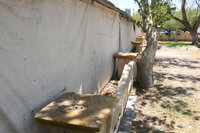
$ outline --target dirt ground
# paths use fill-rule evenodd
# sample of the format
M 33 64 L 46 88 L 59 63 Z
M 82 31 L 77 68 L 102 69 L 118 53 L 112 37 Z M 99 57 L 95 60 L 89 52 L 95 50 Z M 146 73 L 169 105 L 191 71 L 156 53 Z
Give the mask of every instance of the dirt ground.
M 133 120 L 132 133 L 149 133 L 156 132 L 160 133 L 165 132 L 196 133 L 200 133 L 200 49 L 193 46 L 188 46 L 177 48 L 168 48 L 162 45 L 162 48 L 157 51 L 155 65 L 154 64 L 155 87 L 150 89 L 147 91 L 142 91 L 139 89 L 137 89 L 137 102 L 135 106 L 135 117 Z

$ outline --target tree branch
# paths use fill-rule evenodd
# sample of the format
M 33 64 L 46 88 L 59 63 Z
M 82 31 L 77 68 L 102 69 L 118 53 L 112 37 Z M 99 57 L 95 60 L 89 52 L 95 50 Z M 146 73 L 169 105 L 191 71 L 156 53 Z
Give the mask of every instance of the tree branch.
M 200 24 L 200 14 L 195 22 L 194 26 L 193 27 L 193 28 L 196 32 Z
M 180 23 L 184 25 L 186 23 L 184 21 L 172 15 L 171 15 L 173 18 L 174 19 Z
M 186 0 L 182 0 L 182 6 L 181 7 L 183 20 L 184 21 L 188 23 L 187 17 L 185 9 Z
M 196 0 L 196 3 L 199 8 L 200 8 L 200 0 Z
M 189 23 L 182 20 L 172 15 L 173 19 L 174 19 L 185 26 L 188 30 L 189 31 L 193 30 L 192 29 L 192 28 Z
M 143 8 L 141 4 L 138 0 L 135 0 L 135 1 L 138 5 L 140 10 L 142 10 L 139 12 L 143 12 Z

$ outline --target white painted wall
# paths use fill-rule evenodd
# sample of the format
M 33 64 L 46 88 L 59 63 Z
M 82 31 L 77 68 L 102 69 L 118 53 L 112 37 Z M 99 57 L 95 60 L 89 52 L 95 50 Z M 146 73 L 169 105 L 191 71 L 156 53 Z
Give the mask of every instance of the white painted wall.
M 121 38 L 120 41 L 121 39 L 120 47 L 120 51 L 123 52 L 129 52 L 131 49 L 132 48 L 131 41 L 134 41 L 134 37 L 135 38 L 133 34 L 134 33 L 133 29 L 134 31 L 133 27 L 133 23 L 129 21 L 124 20 L 126 19 L 121 19 L 120 26 L 120 34 Z
M 119 14 L 98 4 L 91 5 L 88 0 L 81 1 L 77 0 L 0 0 L 0 87 L 0 133 L 21 133 L 25 132 L 30 133 L 41 133 L 46 131 L 43 125 L 38 124 L 33 118 L 35 112 L 45 105 L 56 96 L 63 92 L 66 86 L 68 92 L 72 91 L 82 93 L 98 93 L 111 78 L 113 71 L 113 56 L 119 49 Z M 130 45 L 127 42 L 122 45 Z M 125 36 L 124 40 L 128 39 Z M 129 34 L 131 30 L 126 33 Z
M 141 28 L 136 25 L 135 26 L 135 36 L 137 37 L 141 35 L 142 33 L 142 32 Z M 136 38 L 135 39 L 136 41 Z
M 141 34 L 141 30 L 137 25 L 132 22 L 128 21 L 124 19 L 121 19 L 120 24 L 120 51 L 123 52 L 129 52 L 132 48 L 131 40 L 132 41 L 134 41 L 132 42 L 136 41 L 136 37 L 140 35 Z

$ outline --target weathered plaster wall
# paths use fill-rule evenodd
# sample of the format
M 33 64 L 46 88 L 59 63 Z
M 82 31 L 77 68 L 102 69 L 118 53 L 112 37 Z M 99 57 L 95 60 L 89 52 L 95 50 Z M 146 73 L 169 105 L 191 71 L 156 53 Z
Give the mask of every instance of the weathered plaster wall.
M 136 41 L 136 37 L 140 35 L 141 35 L 141 30 L 137 25 L 130 21 L 124 20 L 126 19 L 121 19 L 120 22 L 120 51 L 123 52 L 127 52 L 131 50 L 132 48 L 131 41 L 134 41 L 132 42 Z
M 0 89 L 0 133 L 21 133 L 25 132 L 32 133 L 39 133 L 45 132 L 45 128 L 39 124 L 33 119 L 34 113 L 43 106 L 47 104 L 50 100 L 64 91 L 69 91 L 84 93 L 98 93 L 111 78 L 113 71 L 113 56 L 119 49 L 119 14 L 107 8 L 97 4 L 92 5 L 86 0 L 82 1 L 76 0 L 0 0 Z M 129 44 L 122 43 L 125 45 Z
M 120 51 L 122 52 L 126 52 L 130 51 L 132 47 L 131 42 L 131 41 L 135 41 L 134 38 L 135 40 L 135 35 L 133 34 L 135 34 L 133 26 L 133 22 L 127 21 L 125 19 L 121 19 L 120 26 Z
M 135 26 L 135 35 L 136 37 L 140 36 L 142 32 L 141 28 L 136 25 Z M 136 38 L 135 39 L 136 41 Z

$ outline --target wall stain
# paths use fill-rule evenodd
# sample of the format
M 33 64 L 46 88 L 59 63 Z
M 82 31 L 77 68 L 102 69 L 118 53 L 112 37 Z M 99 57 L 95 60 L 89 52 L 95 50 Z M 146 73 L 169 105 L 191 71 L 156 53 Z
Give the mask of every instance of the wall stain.
M 16 9 L 14 8 L 17 6 L 3 2 L 0 1 L 0 7 L 2 7 L 7 10 L 10 12 L 8 13 L 10 13 L 14 16 L 24 21 L 25 19 L 25 17 L 20 15 Z

